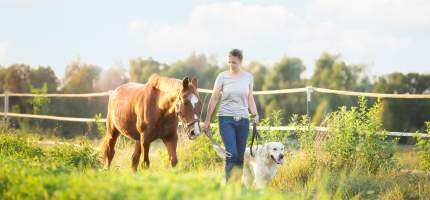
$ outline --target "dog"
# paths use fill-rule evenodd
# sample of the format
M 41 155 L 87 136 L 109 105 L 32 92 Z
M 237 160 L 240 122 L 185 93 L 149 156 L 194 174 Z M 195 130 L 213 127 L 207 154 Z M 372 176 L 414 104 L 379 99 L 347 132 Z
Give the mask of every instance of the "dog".
M 243 174 L 242 179 L 246 187 L 251 187 L 253 186 L 259 189 L 265 188 L 268 182 L 276 175 L 277 169 L 283 162 L 284 158 L 284 145 L 279 142 L 270 142 L 263 145 L 257 145 L 252 148 L 252 156 L 249 148 L 247 148 L 244 155 L 244 159 Z
M 244 184 L 247 188 L 254 186 L 259 189 L 264 188 L 267 184 L 276 174 L 277 169 L 279 165 L 283 164 L 284 154 L 284 145 L 279 142 L 269 142 L 262 145 L 253 146 L 252 151 L 252 156 L 249 148 L 246 148 L 244 155 L 244 164 L 243 169 L 242 180 Z M 214 150 L 220 157 L 226 159 L 230 154 L 218 145 L 212 145 Z

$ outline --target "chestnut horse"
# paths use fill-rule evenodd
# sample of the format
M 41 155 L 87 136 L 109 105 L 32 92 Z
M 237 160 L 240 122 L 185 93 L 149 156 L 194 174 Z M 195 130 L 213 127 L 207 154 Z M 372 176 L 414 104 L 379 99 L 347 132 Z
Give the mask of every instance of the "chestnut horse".
M 196 138 L 200 133 L 199 121 L 201 108 L 201 104 L 197 89 L 197 79 L 193 78 L 190 82 L 187 76 L 182 80 L 162 77 L 154 73 L 149 79 L 146 85 L 135 83 L 128 83 L 120 86 L 110 95 L 109 100 L 106 125 L 107 130 L 103 146 L 105 167 L 109 168 L 115 152 L 115 144 L 119 135 L 122 134 L 136 141 L 134 152 L 132 156 L 132 168 L 135 172 L 139 164 L 140 156 L 142 153 L 144 161 L 141 167 L 149 167 L 150 164 L 148 155 L 151 142 L 157 139 L 161 139 L 166 146 L 172 167 L 178 163 L 176 149 L 178 140 L 177 127 L 180 120 L 190 140 Z

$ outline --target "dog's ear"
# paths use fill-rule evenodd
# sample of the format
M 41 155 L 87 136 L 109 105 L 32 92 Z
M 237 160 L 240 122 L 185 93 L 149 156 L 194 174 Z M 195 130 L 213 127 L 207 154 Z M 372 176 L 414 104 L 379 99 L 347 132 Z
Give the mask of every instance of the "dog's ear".
M 265 144 L 263 150 L 264 148 L 264 152 L 265 156 L 267 156 L 268 159 L 272 159 L 270 158 L 271 156 L 270 152 L 271 146 L 269 144 Z

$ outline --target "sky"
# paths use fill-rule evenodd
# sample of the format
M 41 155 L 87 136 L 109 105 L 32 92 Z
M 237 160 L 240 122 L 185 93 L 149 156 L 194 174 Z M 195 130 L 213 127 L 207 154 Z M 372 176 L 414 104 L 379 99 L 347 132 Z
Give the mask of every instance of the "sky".
M 307 69 L 304 76 L 311 76 L 315 61 L 323 52 L 339 54 L 343 60 L 350 64 L 364 64 L 369 66 L 368 73 L 372 75 L 380 75 L 395 72 L 409 72 L 430 73 L 430 1 L 424 0 L 294 0 L 201 1 L 195 0 L 167 1 L 125 0 L 88 0 L 0 0 L 0 65 L 6 66 L 15 63 L 24 63 L 34 66 L 51 66 L 59 77 L 63 77 L 65 66 L 78 58 L 83 62 L 97 65 L 105 69 L 120 65 L 127 67 L 129 59 L 140 57 L 146 58 L 151 57 L 162 63 L 170 63 L 186 58 L 194 52 L 203 53 L 209 56 L 214 56 L 220 64 L 226 63 L 228 51 L 233 48 L 243 49 L 246 63 L 255 60 L 271 65 L 285 56 L 301 58 Z

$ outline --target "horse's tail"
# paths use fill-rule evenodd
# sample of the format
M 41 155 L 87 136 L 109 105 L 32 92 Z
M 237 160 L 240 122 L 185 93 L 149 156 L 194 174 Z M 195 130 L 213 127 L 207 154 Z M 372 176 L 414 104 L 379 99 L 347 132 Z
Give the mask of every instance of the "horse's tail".
M 109 113 L 109 108 L 106 120 L 106 131 L 105 135 L 103 139 L 102 147 L 103 153 L 103 161 L 105 165 L 105 168 L 109 168 L 112 160 L 115 153 L 115 147 L 116 141 L 119 135 L 119 133 L 114 126 L 112 121 L 111 116 Z

